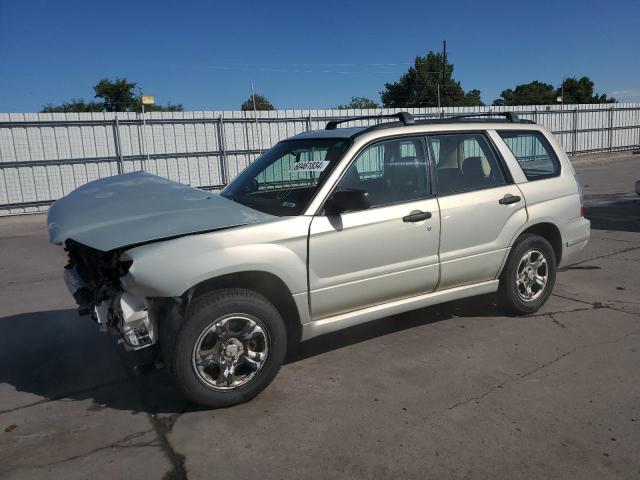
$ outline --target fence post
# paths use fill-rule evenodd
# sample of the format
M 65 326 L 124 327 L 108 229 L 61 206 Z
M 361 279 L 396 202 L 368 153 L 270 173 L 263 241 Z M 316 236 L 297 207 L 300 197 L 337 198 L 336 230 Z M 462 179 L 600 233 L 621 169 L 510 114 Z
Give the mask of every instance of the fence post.
M 120 134 L 119 122 L 118 117 L 116 112 L 113 129 L 114 129 L 114 142 L 116 154 L 118 158 L 117 163 L 117 168 L 118 174 L 123 174 L 123 157 L 121 141 Z
M 609 112 L 609 129 L 608 150 L 612 152 L 613 140 L 613 107 L 610 107 Z
M 141 163 L 143 166 L 143 170 L 149 172 L 150 155 L 149 157 L 148 145 L 146 135 L 146 118 L 144 110 L 144 104 L 142 104 L 142 112 L 138 114 L 141 118 L 142 134 L 142 138 L 144 149 L 144 158 Z
M 639 119 L 638 125 L 640 128 L 640 109 L 636 109 L 636 113 L 638 113 L 638 121 Z M 639 127 L 638 134 L 638 145 L 640 148 L 640 129 Z
M 218 132 L 218 138 L 220 150 L 221 181 L 222 185 L 227 185 L 227 165 L 226 150 L 223 119 L 222 114 L 218 118 L 217 128 Z
M 573 112 L 573 125 L 572 146 L 572 154 L 574 155 L 576 154 L 577 144 L 577 130 L 578 114 L 578 110 L 576 107 Z

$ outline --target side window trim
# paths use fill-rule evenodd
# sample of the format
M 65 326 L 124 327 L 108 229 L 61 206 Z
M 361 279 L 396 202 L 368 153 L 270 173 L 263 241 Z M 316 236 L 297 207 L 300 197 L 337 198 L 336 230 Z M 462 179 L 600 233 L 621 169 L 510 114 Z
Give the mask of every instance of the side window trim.
M 429 137 L 432 135 L 424 135 L 424 140 L 425 144 L 428 154 L 428 159 L 430 170 L 430 174 L 432 189 L 432 194 L 437 197 L 441 195 L 440 192 L 440 187 L 438 181 L 437 171 L 437 167 L 435 155 L 432 148 L 432 143 Z
M 432 149 L 432 144 L 430 137 L 449 135 L 479 135 L 483 137 L 494 156 L 505 181 L 503 185 L 509 185 L 515 183 L 507 163 L 503 157 L 496 144 L 487 130 L 447 130 L 445 131 L 431 132 L 424 135 L 429 161 L 430 172 L 432 180 L 432 192 L 434 196 L 446 196 L 485 190 L 498 187 L 498 185 L 493 185 L 481 188 L 471 188 L 449 193 L 440 193 L 436 164 L 435 155 Z
M 374 139 L 360 147 L 354 154 L 349 163 L 342 171 L 339 177 L 323 200 L 316 212 L 315 215 L 325 215 L 325 205 L 328 200 L 336 190 L 352 165 L 356 162 L 364 151 L 376 144 L 394 140 L 411 139 L 418 140 L 422 146 L 425 155 L 427 172 L 426 178 L 427 182 L 427 192 L 425 196 L 409 200 L 401 200 L 401 201 L 371 206 L 368 210 L 387 207 L 407 203 L 434 198 L 436 197 L 435 188 L 435 178 L 433 175 L 433 168 L 430 160 L 427 141 L 424 133 L 407 134 L 395 135 Z
M 432 197 L 436 197 L 439 195 L 439 191 L 436 172 L 436 166 L 435 157 L 432 150 L 431 146 L 431 142 L 429 142 L 428 134 L 422 135 L 422 139 L 425 151 L 427 158 L 427 166 L 429 171 L 428 173 L 430 190 L 429 191 Z

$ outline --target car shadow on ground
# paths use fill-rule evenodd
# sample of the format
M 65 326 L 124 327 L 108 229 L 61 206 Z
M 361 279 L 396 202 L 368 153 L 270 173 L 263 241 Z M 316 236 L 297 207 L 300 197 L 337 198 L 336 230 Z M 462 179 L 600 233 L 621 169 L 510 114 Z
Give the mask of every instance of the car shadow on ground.
M 625 232 L 640 232 L 640 197 L 633 194 L 625 194 L 615 193 L 611 194 L 590 195 L 586 196 L 585 217 L 591 221 L 591 228 L 598 230 L 618 231 Z
M 440 304 L 373 321 L 327 334 L 290 347 L 285 363 L 293 363 L 310 357 L 400 331 L 441 321 L 456 317 L 484 317 L 499 316 L 501 312 L 495 303 L 495 295 L 484 295 Z
M 0 318 L 0 388 L 4 383 L 16 390 L 0 396 L 0 413 L 45 399 L 91 400 L 90 410 L 106 407 L 137 412 L 144 411 L 151 413 L 183 411 L 185 402 L 173 388 L 167 374 L 142 365 L 149 357 L 141 357 L 133 352 L 126 352 L 118 345 L 115 336 L 99 334 L 96 324 L 88 317 L 79 317 L 76 309 L 66 309 L 28 313 Z
M 154 414 L 169 414 L 200 410 L 197 406 L 188 403 L 175 389 L 166 370 L 154 368 L 151 355 L 140 356 L 140 352 L 126 352 L 116 344 L 116 338 L 98 333 L 95 323 L 86 317 L 79 318 L 76 310 L 68 309 L 22 314 L 0 318 L 0 331 L 4 332 L 0 340 L 0 385 L 6 384 L 16 390 L 0 398 L 0 413 L 44 400 L 90 400 L 89 410 L 109 408 Z M 492 296 L 480 296 L 417 310 L 367 323 L 316 338 L 295 346 L 288 353 L 285 363 L 294 363 L 310 357 L 400 331 L 456 317 L 478 317 L 500 315 Z

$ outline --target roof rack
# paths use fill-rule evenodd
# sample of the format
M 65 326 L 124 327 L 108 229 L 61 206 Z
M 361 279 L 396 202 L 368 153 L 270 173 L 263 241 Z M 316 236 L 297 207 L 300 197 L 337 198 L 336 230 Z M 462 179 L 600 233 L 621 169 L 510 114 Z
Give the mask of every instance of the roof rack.
M 444 120 L 459 119 L 467 118 L 472 117 L 497 116 L 501 116 L 505 117 L 508 121 L 512 123 L 516 123 L 520 122 L 520 120 L 516 113 L 512 112 L 483 112 L 481 113 L 473 113 L 453 116 L 449 117 L 445 117 Z
M 329 121 L 326 125 L 325 130 L 332 130 L 336 129 L 339 124 L 352 121 L 369 119 L 392 118 L 396 118 L 405 125 L 411 125 L 415 124 L 415 119 L 410 113 L 406 112 L 400 112 L 395 114 L 381 115 L 372 115 L 356 117 L 352 117 L 338 120 L 333 120 Z

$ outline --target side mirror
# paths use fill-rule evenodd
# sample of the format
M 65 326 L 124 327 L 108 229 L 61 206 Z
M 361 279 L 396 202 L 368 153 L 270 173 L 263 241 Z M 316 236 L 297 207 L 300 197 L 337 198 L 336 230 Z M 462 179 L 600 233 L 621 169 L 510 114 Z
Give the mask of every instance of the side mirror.
M 370 208 L 369 195 L 367 191 L 359 189 L 346 189 L 335 191 L 332 195 L 326 205 L 327 211 L 330 213 L 339 213 L 364 210 Z

